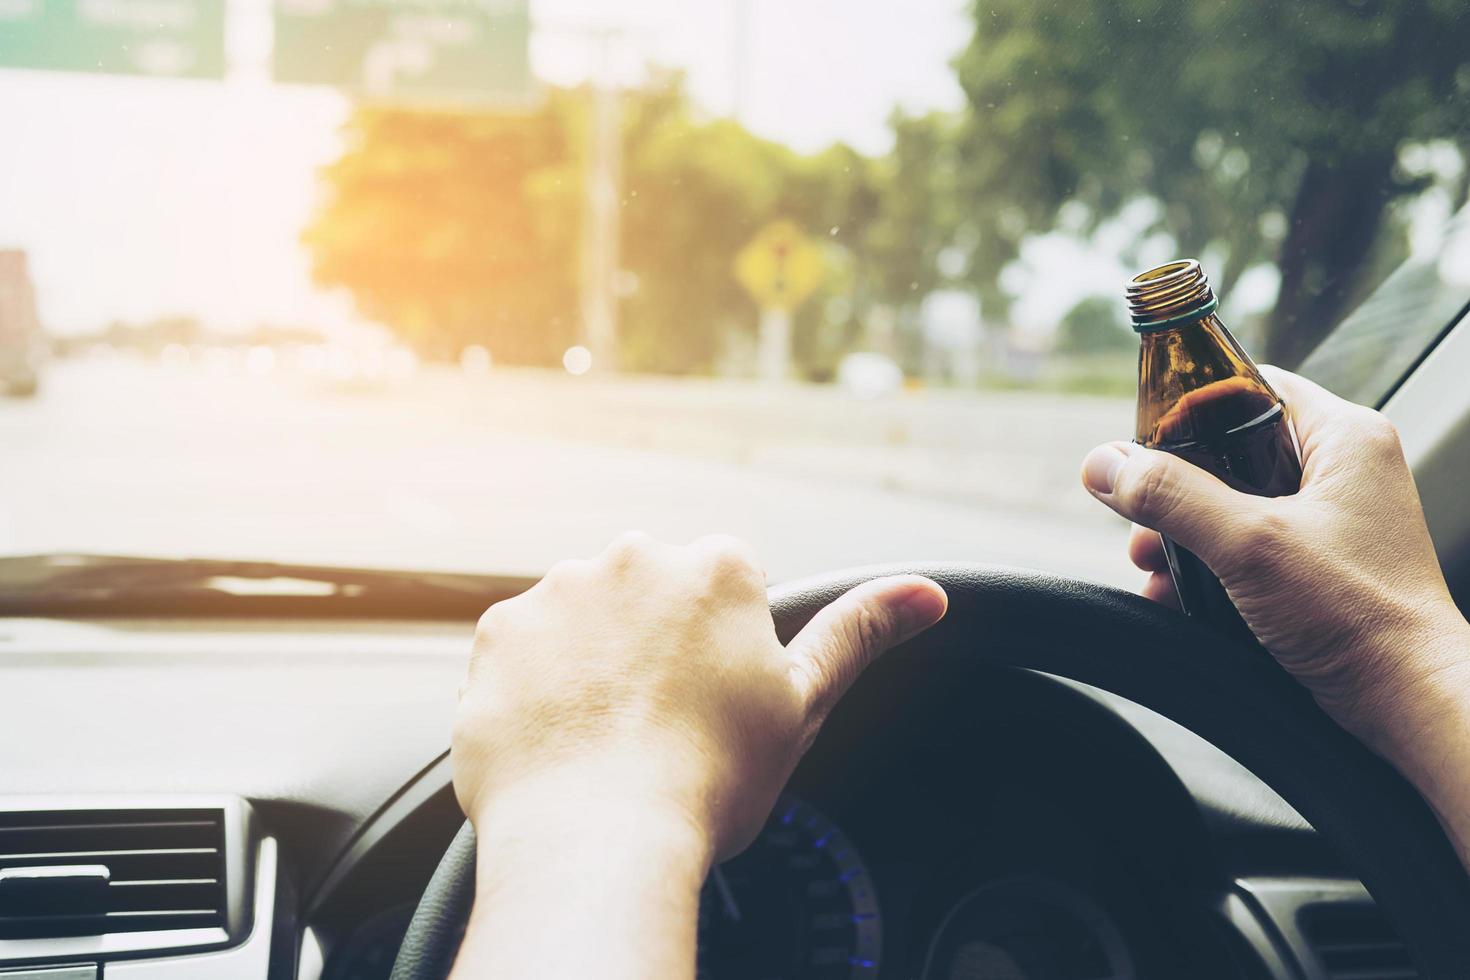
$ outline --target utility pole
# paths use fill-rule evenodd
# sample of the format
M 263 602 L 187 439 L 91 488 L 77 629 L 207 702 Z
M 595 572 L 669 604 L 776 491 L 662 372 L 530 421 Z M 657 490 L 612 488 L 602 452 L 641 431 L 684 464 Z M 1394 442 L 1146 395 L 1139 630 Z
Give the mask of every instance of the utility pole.
M 616 77 L 614 58 L 618 45 L 635 33 L 618 26 L 589 26 L 569 23 L 537 21 L 534 29 L 539 33 L 551 33 L 586 41 L 594 48 L 593 69 L 587 80 L 590 99 L 586 163 L 584 177 L 584 215 L 581 239 L 579 298 L 581 317 L 581 343 L 591 352 L 593 371 L 616 371 L 618 358 L 618 299 L 620 223 L 622 192 L 622 91 Z
M 598 68 L 590 83 L 592 95 L 591 132 L 586 180 L 586 216 L 583 239 L 581 304 L 585 343 L 592 354 L 594 370 L 616 371 L 618 356 L 618 288 L 622 153 L 621 95 L 613 75 L 613 46 L 622 36 L 615 28 L 587 32 L 598 46 Z
M 748 76 L 752 0 L 732 0 L 733 28 L 731 32 L 732 86 L 733 86 L 731 115 L 734 120 L 743 124 Z

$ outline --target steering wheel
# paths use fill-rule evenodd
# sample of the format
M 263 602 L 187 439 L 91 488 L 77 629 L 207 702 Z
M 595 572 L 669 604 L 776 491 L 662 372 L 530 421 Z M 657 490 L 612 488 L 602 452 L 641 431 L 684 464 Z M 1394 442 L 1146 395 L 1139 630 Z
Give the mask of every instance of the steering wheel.
M 949 593 L 949 613 L 940 624 L 887 655 L 908 660 L 934 685 L 963 684 L 983 662 L 1039 670 L 1107 690 L 1156 711 L 1205 738 L 1254 773 L 1301 813 L 1355 871 L 1406 945 L 1422 979 L 1470 978 L 1470 881 L 1433 815 L 1411 786 L 1390 767 L 1337 726 L 1260 647 L 1232 642 L 1190 619 L 1134 595 L 1106 587 L 1002 567 L 957 563 L 856 569 L 796 582 L 771 591 L 771 609 L 782 642 L 787 641 L 819 610 L 855 585 L 885 574 L 919 574 L 935 579 Z M 396 960 L 391 980 L 445 980 L 474 894 L 474 837 L 467 823 L 449 848 L 424 893 Z

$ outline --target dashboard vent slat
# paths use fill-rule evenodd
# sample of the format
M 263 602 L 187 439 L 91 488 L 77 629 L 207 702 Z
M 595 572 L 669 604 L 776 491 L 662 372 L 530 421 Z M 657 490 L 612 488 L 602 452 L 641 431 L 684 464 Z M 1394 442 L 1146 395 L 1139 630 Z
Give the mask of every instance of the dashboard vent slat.
M 1375 907 L 1359 905 L 1352 906 L 1324 904 L 1307 906 L 1301 910 L 1299 925 L 1331 980 L 1417 980 L 1419 974 L 1411 962 L 1406 946 Z
M 51 938 L 163 930 L 220 927 L 225 926 L 225 815 L 221 809 L 182 810 L 68 810 L 0 813 L 0 940 Z M 25 868 L 64 869 L 71 866 L 106 867 L 106 887 L 100 887 L 101 873 L 85 888 L 64 875 L 48 878 L 27 877 Z

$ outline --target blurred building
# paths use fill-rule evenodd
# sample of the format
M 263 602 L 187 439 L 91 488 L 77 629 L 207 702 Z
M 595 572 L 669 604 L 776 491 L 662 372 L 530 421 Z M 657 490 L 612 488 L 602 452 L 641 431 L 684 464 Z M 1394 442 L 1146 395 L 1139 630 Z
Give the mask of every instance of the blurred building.
M 986 333 L 982 319 L 979 299 L 972 292 L 960 290 L 936 290 L 925 297 L 919 311 L 923 334 L 923 374 L 926 379 L 968 387 L 974 386 L 980 378 L 982 369 L 982 348 Z
M 41 329 L 37 311 L 34 287 L 30 278 L 26 253 L 22 250 L 0 249 L 0 388 L 11 394 L 29 395 L 36 391 L 41 353 Z

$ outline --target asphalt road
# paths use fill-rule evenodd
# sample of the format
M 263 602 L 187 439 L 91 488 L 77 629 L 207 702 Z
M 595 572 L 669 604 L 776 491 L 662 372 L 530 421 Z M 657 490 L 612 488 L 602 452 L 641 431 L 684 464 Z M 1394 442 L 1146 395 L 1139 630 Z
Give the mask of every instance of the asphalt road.
M 1089 499 L 1076 482 L 1079 457 L 1095 442 L 1129 434 L 1133 406 L 1122 400 L 1019 393 L 908 392 L 865 401 L 833 388 L 714 381 L 598 378 L 498 370 L 474 377 L 450 368 L 425 368 L 395 380 L 341 382 L 288 369 L 253 375 L 241 367 L 173 367 L 113 360 L 52 364 L 37 399 L 0 401 L 0 554 L 70 552 L 217 557 L 534 573 L 563 557 L 592 555 L 621 529 L 638 528 L 677 542 L 716 530 L 742 536 L 757 546 L 773 581 L 844 566 L 910 559 L 977 560 L 1019 565 L 1131 587 L 1139 578 L 1122 555 L 1127 526 Z

